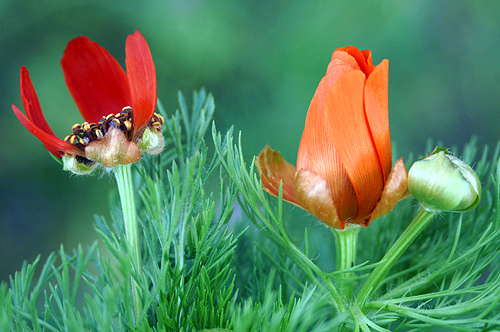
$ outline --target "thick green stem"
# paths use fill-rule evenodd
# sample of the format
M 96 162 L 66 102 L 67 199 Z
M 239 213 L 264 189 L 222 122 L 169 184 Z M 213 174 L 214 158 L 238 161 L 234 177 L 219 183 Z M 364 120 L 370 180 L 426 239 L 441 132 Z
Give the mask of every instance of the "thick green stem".
M 385 255 L 379 263 L 379 264 L 372 272 L 363 285 L 357 297 L 357 302 L 362 307 L 369 297 L 378 287 L 385 276 L 394 264 L 433 218 L 436 214 L 436 212 L 431 212 L 421 209 L 417 214 L 414 219 Z
M 137 272 L 142 270 L 142 265 L 140 251 L 139 232 L 133 184 L 132 179 L 131 164 L 115 166 L 115 177 L 117 181 L 118 189 L 123 213 L 125 233 L 131 255 L 133 260 L 134 268 Z M 137 324 L 141 309 L 141 308 L 138 286 L 132 276 L 131 282 L 134 310 L 134 315 L 135 323 Z
M 355 264 L 356 259 L 357 241 L 360 226 L 356 225 L 349 225 L 344 230 L 340 230 L 332 228 L 332 232 L 336 238 L 336 271 L 343 271 L 352 268 Z M 349 302 L 352 300 L 355 281 L 355 276 L 354 272 L 345 272 L 340 274 L 337 280 L 340 286 L 339 292 L 342 297 Z

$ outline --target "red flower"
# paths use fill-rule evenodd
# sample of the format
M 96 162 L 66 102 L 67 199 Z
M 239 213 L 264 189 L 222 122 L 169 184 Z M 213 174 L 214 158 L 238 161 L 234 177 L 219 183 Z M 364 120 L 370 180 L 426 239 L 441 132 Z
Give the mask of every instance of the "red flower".
M 45 120 L 35 91 L 26 68 L 21 66 L 20 85 L 22 101 L 27 117 L 16 106 L 12 105 L 14 112 L 23 125 L 44 144 L 47 149 L 57 157 L 62 158 L 64 154 L 77 156 L 79 162 L 91 163 L 97 162 L 109 167 L 139 161 L 141 154 L 136 144 L 140 144 L 143 133 L 148 126 L 157 129 L 161 126 L 163 119 L 154 113 L 157 97 L 156 73 L 153 60 L 147 43 L 138 30 L 133 34 L 128 36 L 126 44 L 126 73 L 114 58 L 102 47 L 83 36 L 76 38 L 69 42 L 61 61 L 66 83 L 86 123 L 73 126 L 73 134 L 67 136 L 65 140 L 56 137 Z
M 325 77 L 321 81 L 310 104 L 299 149 L 296 168 L 284 160 L 279 152 L 274 151 L 267 145 L 255 162 L 265 190 L 278 197 L 280 184 L 282 180 L 282 194 L 284 199 L 306 210 L 327 224 L 335 228 L 344 229 L 346 222 L 368 226 L 371 221 L 389 212 L 405 193 L 407 188 L 407 172 L 401 158 L 392 169 L 392 158 L 388 114 L 388 60 L 383 60 L 377 67 L 372 64 L 371 52 L 368 50 L 360 51 L 354 47 L 344 47 L 334 52 Z

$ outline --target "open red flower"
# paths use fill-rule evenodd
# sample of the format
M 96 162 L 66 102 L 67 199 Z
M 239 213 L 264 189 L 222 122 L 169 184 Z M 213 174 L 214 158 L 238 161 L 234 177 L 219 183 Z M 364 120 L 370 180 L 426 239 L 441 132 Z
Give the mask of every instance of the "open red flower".
M 372 64 L 371 52 L 367 50 L 361 51 L 354 47 L 339 48 L 334 52 L 325 76 L 321 81 L 310 104 L 298 153 L 297 168 L 283 159 L 280 153 L 273 150 L 268 146 L 262 151 L 256 163 L 264 189 L 273 195 L 278 196 L 281 181 L 283 199 L 303 208 L 333 228 L 344 229 L 346 223 L 368 226 L 371 221 L 388 213 L 407 191 L 407 170 L 401 158 L 392 168 L 392 158 L 388 114 L 388 60 L 383 60 L 377 67 Z
M 61 62 L 67 86 L 86 122 L 74 125 L 72 129 L 73 133 L 63 140 L 55 136 L 45 119 L 27 69 L 23 65 L 21 69 L 20 80 L 21 96 L 26 116 L 16 107 L 12 105 L 14 112 L 23 125 L 44 144 L 51 153 L 60 158 L 66 155 L 75 156 L 78 163 L 90 164 L 99 163 L 107 167 L 111 167 L 140 160 L 141 154 L 139 147 L 146 129 L 158 131 L 163 123 L 162 117 L 154 113 L 157 99 L 157 90 L 155 66 L 147 43 L 138 30 L 133 34 L 128 36 L 126 43 L 126 72 L 106 50 L 96 43 L 83 36 L 74 39 L 68 43 Z M 148 150 L 159 153 L 164 147 Z

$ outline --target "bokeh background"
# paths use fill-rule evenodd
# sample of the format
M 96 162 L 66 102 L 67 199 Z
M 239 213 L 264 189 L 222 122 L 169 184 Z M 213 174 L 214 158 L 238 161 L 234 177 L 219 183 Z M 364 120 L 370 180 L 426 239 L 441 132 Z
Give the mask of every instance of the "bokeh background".
M 424 153 L 426 138 L 442 139 L 447 146 L 462 146 L 476 134 L 480 145 L 495 144 L 500 137 L 500 60 L 500 4 L 497 0 L 471 1 L 440 0 L 334 1 L 191 0 L 163 1 L 67 1 L 1 0 L 0 8 L 0 281 L 19 268 L 24 260 L 31 262 L 39 253 L 43 257 L 63 244 L 67 250 L 93 242 L 97 235 L 92 230 L 94 214 L 109 216 L 107 199 L 109 190 L 116 187 L 111 177 L 76 177 L 64 172 L 52 159 L 39 141 L 23 128 L 12 112 L 11 104 L 22 106 L 19 90 L 19 69 L 22 64 L 28 68 L 48 122 L 59 137 L 65 137 L 74 123 L 82 120 L 65 86 L 59 61 L 67 42 L 82 34 L 100 43 L 124 65 L 124 46 L 127 35 L 139 29 L 149 43 L 157 69 L 159 98 L 171 114 L 177 107 L 177 92 L 182 90 L 189 99 L 193 90 L 204 87 L 215 95 L 216 107 L 215 119 L 219 129 L 225 131 L 232 125 L 241 133 L 247 162 L 268 142 L 292 163 L 295 159 L 308 105 L 335 49 L 349 45 L 372 50 L 376 65 L 384 58 L 390 59 L 390 116 L 391 134 L 398 155 L 407 156 L 409 152 Z

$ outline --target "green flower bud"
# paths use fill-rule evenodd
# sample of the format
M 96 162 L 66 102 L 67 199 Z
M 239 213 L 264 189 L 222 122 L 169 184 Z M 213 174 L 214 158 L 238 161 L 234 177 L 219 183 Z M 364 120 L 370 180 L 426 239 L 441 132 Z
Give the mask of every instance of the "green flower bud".
M 159 154 L 163 151 L 165 143 L 163 135 L 160 129 L 153 128 L 147 127 L 144 132 L 142 137 L 142 141 L 138 142 L 138 146 L 142 154 L 143 153 L 153 155 Z
M 473 169 L 461 160 L 449 154 L 443 149 L 436 148 L 430 155 L 414 163 L 408 173 L 408 191 L 417 198 L 425 209 L 431 211 L 449 211 L 464 212 L 474 209 L 479 203 L 481 195 L 481 184 L 479 179 Z
M 63 170 L 72 172 L 73 173 L 77 175 L 87 175 L 93 172 L 97 165 L 96 163 L 87 164 L 83 162 L 78 161 L 76 156 L 71 154 L 64 154 L 62 158 L 63 164 Z

